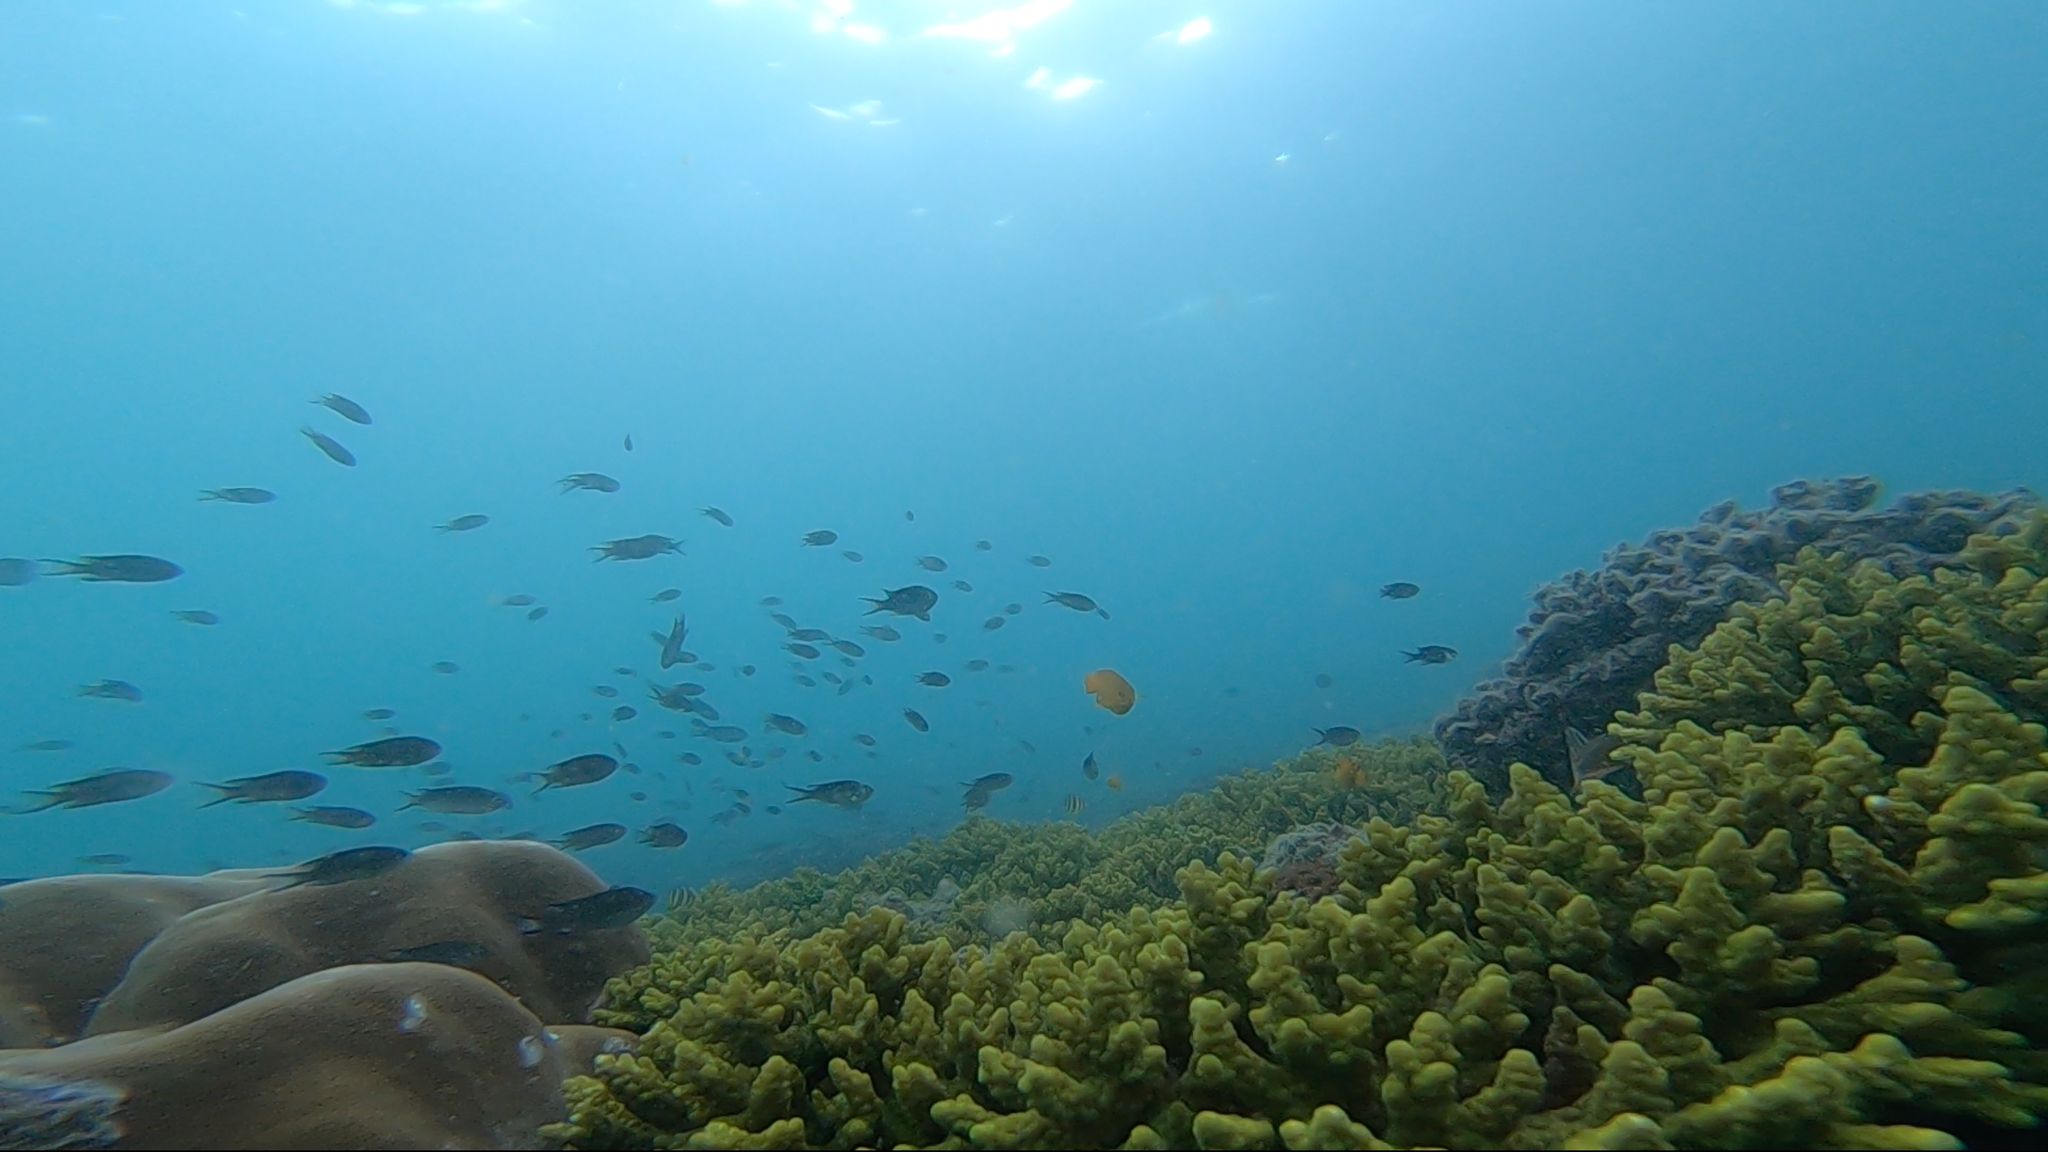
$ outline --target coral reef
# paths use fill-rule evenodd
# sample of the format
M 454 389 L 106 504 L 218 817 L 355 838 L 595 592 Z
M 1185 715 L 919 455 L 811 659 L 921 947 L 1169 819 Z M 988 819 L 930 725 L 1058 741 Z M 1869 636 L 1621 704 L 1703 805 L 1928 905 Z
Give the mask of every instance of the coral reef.
M 812 932 L 777 916 L 687 940 L 612 986 L 615 1012 L 647 1032 L 636 1053 L 599 1057 L 596 1074 L 570 1081 L 571 1120 L 550 1133 L 572 1147 L 819 1148 L 1944 1147 L 2038 1125 L 2048 1110 L 2048 1009 L 2039 960 L 2048 906 L 2048 518 L 2033 517 L 2007 536 L 1974 536 L 1931 571 L 1804 551 L 1774 575 L 1784 595 L 1743 609 L 1670 664 L 1616 729 L 1643 796 L 1592 781 L 1570 796 L 1520 764 L 1499 802 L 1469 773 L 1449 772 L 1444 811 L 1362 819 L 1336 862 L 1336 892 L 1316 901 L 1281 892 L 1234 849 L 1177 869 L 1174 895 L 983 943 L 912 935 L 903 916 L 878 908 Z
M 1223 779 L 1215 788 L 1123 818 L 1096 835 L 1073 823 L 1011 824 L 975 815 L 938 840 L 919 840 L 830 877 L 808 868 L 740 892 L 717 884 L 688 895 L 687 915 L 653 926 L 655 945 L 675 949 L 702 940 L 727 938 L 739 930 L 813 932 L 881 904 L 910 915 L 914 934 L 941 930 L 956 942 L 987 941 L 991 928 L 1025 919 L 1048 932 L 1073 919 L 1099 919 L 1174 896 L 1176 871 L 1190 860 L 1214 861 L 1223 851 L 1258 854 L 1274 835 L 1317 820 L 1360 823 L 1378 813 L 1400 821 L 1441 801 L 1442 759 L 1427 739 L 1345 750 L 1357 776 L 1347 787 L 1334 783 L 1338 757 L 1329 749 L 1314 749 L 1295 762 Z M 1028 918 L 1010 905 L 1029 902 Z M 625 1025 L 644 1027 L 653 1021 L 632 1019 Z
M 1870 559 L 1897 576 L 1925 573 L 1953 562 L 1972 534 L 2013 532 L 2041 503 L 2023 490 L 1994 495 L 1945 491 L 1908 494 L 1884 509 L 1874 508 L 1879 486 L 1867 476 L 1830 481 L 1792 483 L 1772 491 L 1770 508 L 1743 513 L 1731 501 L 1709 509 L 1691 529 L 1654 532 L 1643 544 L 1616 547 L 1597 572 L 1578 571 L 1538 590 L 1519 650 L 1506 664 L 1501 677 L 1480 683 L 1437 727 L 1437 737 L 1451 766 L 1466 770 L 1499 793 L 1512 762 L 1530 764 L 1560 786 L 1571 784 L 1563 735 L 1567 724 L 1597 734 L 1619 710 L 1631 708 L 1673 646 L 1696 646 L 1735 605 L 1780 594 L 1775 569 L 1809 545 L 1854 559 Z
M 559 1080 L 606 1050 L 630 1049 L 632 1035 L 584 1025 L 605 982 L 650 955 L 639 928 L 522 935 L 519 921 L 555 903 L 604 891 L 604 883 L 575 859 L 543 844 L 468 841 L 425 848 L 383 870 L 346 882 L 297 884 L 303 873 L 220 873 L 202 877 L 90 876 L 31 881 L 0 888 L 0 1019 L 11 1047 L 0 1050 L 0 1147 L 301 1148 L 528 1147 L 541 1124 L 563 1116 Z

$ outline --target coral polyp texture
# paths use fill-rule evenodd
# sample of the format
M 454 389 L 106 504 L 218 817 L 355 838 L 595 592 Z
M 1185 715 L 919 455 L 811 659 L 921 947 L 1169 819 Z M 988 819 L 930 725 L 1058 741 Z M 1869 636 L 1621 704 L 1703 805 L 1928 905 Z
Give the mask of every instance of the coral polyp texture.
M 1775 570 L 1809 546 L 1854 559 L 1870 559 L 1897 576 L 1924 574 L 1953 562 L 1973 534 L 2012 532 L 2042 505 L 2025 490 L 1992 495 L 1963 491 L 1932 491 L 1904 495 L 1887 507 L 1877 508 L 1878 484 L 1868 476 L 1781 485 L 1765 510 L 1741 511 L 1730 501 L 1707 510 L 1691 528 L 1654 532 L 1642 544 L 1617 546 L 1597 571 L 1578 571 L 1539 589 L 1517 653 L 1506 662 L 1502 676 L 1480 683 L 1436 729 L 1447 760 L 1499 791 L 1513 762 L 1530 764 L 1555 783 L 1570 786 L 1564 728 L 1596 733 L 1647 688 L 1671 646 L 1695 646 L 1739 604 L 1781 594 Z
M 1511 767 L 1504 799 L 1461 770 L 1441 777 L 1442 803 L 1389 817 L 1337 804 L 1358 794 L 1334 772 L 1292 765 L 1232 782 L 1247 796 L 1323 784 L 1325 797 L 1264 871 L 1234 847 L 1177 868 L 1174 891 L 1122 908 L 1099 906 L 1000 937 L 917 929 L 901 911 L 875 906 L 817 930 L 724 895 L 717 936 L 674 927 L 650 964 L 613 983 L 607 1019 L 646 1033 L 638 1051 L 609 1056 L 566 1087 L 572 1119 L 549 1132 L 571 1147 L 808 1148 L 1961 1147 L 1968 1142 L 2022 1142 L 2048 1109 L 2048 971 L 2041 962 L 2048 916 L 2048 520 L 2036 516 L 1953 545 L 1932 569 L 1804 549 L 1772 576 L 1778 595 L 1743 607 L 1668 664 L 1614 727 L 1642 796 L 1594 780 L 1568 795 L 1525 764 Z M 1279 865 L 1329 858 L 1334 884 L 1315 899 L 1278 883 Z M 1407 748 L 1350 749 L 1355 764 L 1400 763 Z M 1052 838 L 1047 852 L 1084 851 Z

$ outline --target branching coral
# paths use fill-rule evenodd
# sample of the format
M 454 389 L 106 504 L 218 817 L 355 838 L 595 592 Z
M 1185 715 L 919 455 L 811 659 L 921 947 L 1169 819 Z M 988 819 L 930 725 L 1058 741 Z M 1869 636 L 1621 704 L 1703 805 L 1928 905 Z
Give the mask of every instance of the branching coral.
M 1234 850 L 1178 868 L 1172 897 L 985 944 L 910 936 L 902 916 L 879 909 L 809 934 L 761 932 L 690 942 L 614 988 L 615 999 L 653 1022 L 644 1046 L 569 1084 L 572 1118 L 555 1135 L 578 1147 L 1961 1147 L 1959 1132 L 2035 1126 L 2048 1111 L 2047 1013 L 2032 969 L 2048 907 L 2048 580 L 2048 518 L 2006 537 L 1975 537 L 1948 570 L 1904 573 L 1808 551 L 1776 575 L 1785 596 L 1746 608 L 1672 663 L 1615 730 L 1643 787 L 1640 800 L 1596 781 L 1571 796 L 1517 764 L 1498 803 L 1473 776 L 1449 773 L 1443 810 L 1362 820 L 1337 861 L 1337 891 L 1316 901 L 1277 892 Z

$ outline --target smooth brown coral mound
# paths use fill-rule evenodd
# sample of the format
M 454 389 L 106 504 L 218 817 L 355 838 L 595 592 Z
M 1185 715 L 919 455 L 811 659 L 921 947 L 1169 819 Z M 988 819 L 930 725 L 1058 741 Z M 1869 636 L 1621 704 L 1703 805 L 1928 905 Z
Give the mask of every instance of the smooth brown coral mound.
M 387 873 L 347 883 L 263 891 L 199 910 L 173 923 L 136 955 L 126 977 L 106 997 L 86 1026 L 89 1035 L 194 1021 L 285 983 L 324 969 L 401 958 L 409 949 L 458 943 L 471 951 L 462 965 L 501 985 L 540 1018 L 556 1022 L 584 1022 L 609 976 L 647 961 L 648 946 L 638 927 L 582 933 L 521 935 L 517 923 L 554 903 L 593 895 L 607 887 L 589 868 L 550 846 L 518 841 L 442 843 L 419 851 Z
M 0 1053 L 0 1077 L 118 1093 L 111 1121 L 121 1134 L 119 1147 L 231 1149 L 521 1148 L 538 1146 L 540 1126 L 563 1116 L 561 1081 L 602 1038 L 595 1029 L 581 1029 L 574 1045 L 560 1043 L 540 1020 L 484 977 L 435 963 L 345 966 L 301 977 L 187 1025 L 93 1037 L 58 1049 Z
M 253 872 L 225 872 L 199 877 L 104 875 L 58 877 L 8 885 L 0 907 L 0 1048 L 45 1046 L 70 1041 L 83 1032 L 93 1006 L 118 984 L 135 954 L 175 920 L 202 907 L 260 890 L 272 882 Z

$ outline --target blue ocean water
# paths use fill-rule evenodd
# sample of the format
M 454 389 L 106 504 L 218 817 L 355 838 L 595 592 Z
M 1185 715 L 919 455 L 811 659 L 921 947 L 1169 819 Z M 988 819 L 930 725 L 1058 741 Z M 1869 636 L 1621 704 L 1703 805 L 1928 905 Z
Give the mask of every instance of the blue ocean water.
M 1509 653 L 1530 588 L 1647 532 L 1795 478 L 1874 472 L 1892 488 L 2044 486 L 2048 401 L 2048 11 L 2039 6 L 1260 3 L 387 3 L 273 2 L 223 5 L 9 3 L 0 19 L 0 557 L 158 554 L 186 569 L 161 585 L 86 584 L 50 575 L 0 592 L 0 789 L 10 796 L 121 765 L 169 771 L 177 785 L 134 803 L 4 817 L 0 877 L 58 874 L 101 852 L 162 872 L 295 861 L 345 846 L 678 820 L 692 837 L 680 851 L 612 844 L 585 857 L 610 881 L 659 888 L 839 864 L 959 821 L 961 780 L 1012 772 L 991 816 L 1056 820 L 1076 793 L 1091 825 L 1297 751 L 1319 726 L 1419 732 Z M 334 768 L 318 803 L 370 808 L 380 824 L 356 833 L 287 822 L 283 805 L 211 806 L 201 782 L 320 764 L 320 753 L 384 735 L 367 708 L 445 746 L 449 775 Z M 760 763 L 740 765 L 645 697 L 647 681 L 697 680 Z M 916 581 L 939 590 L 938 609 L 891 644 L 861 634 L 863 598 Z M 535 798 L 514 776 L 617 743 L 640 771 Z M 444 782 L 507 789 L 514 807 L 487 817 L 399 815 L 401 792 Z M 763 599 L 868 653 L 793 661 Z M 787 802 L 783 786 L 845 778 L 876 788 L 858 813 Z M 684 556 L 593 564 L 591 545 L 648 532 L 684 538 Z M 659 670 L 652 640 L 680 608 L 705 668 Z M 1081 677 L 1104 666 L 1130 678 L 1140 702 L 1120 718 L 1093 705 Z M 227 484 L 275 489 L 276 503 L 245 508 L 195 498 Z M 303 424 L 341 439 L 361 460 L 342 469 L 299 435 Z M 618 493 L 558 492 L 559 477 L 588 470 L 618 477 Z M 307 402 L 333 391 L 370 409 L 365 428 Z M 103 677 L 139 685 L 140 704 L 77 696 Z M 1042 603 L 1056 590 L 1093 596 L 1109 619 Z M 1443 667 L 1402 661 L 1419 643 L 1459 649 Z M 765 712 L 801 717 L 803 739 L 763 731 Z M 492 518 L 470 534 L 433 529 L 469 512 Z M 1091 751 L 1122 792 L 1079 776 Z M 1422 585 L 1413 601 L 1377 597 L 1395 579 Z M 535 595 L 544 620 L 499 601 Z M 752 812 L 721 825 L 739 789 Z

